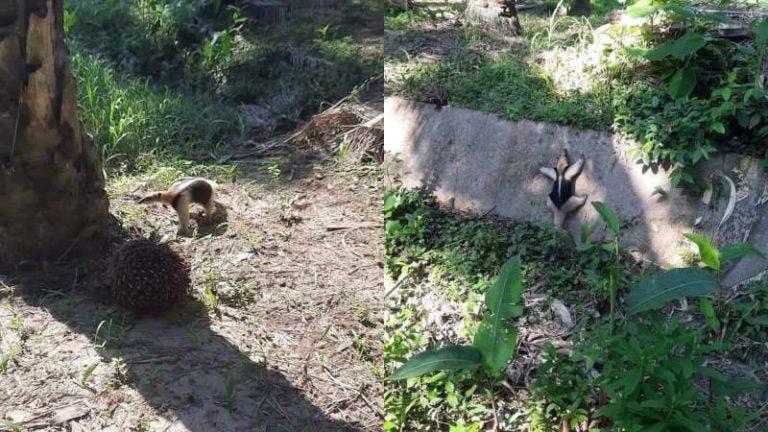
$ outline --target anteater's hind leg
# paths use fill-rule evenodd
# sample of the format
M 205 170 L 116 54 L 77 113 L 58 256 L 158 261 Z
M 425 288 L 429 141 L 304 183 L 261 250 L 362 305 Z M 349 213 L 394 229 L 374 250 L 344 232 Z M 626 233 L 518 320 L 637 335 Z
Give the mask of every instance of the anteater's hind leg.
M 213 214 L 216 208 L 216 204 L 214 200 L 212 198 L 209 202 L 204 205 L 205 213 L 205 220 L 208 224 L 212 223 L 213 219 Z

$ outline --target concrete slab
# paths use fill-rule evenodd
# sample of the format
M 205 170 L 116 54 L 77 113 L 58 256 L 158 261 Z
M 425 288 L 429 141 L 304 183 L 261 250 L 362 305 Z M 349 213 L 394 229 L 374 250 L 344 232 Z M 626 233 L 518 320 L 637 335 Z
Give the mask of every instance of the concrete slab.
M 673 187 L 665 170 L 645 167 L 630 158 L 627 152 L 632 144 L 614 134 L 530 121 L 506 121 L 494 115 L 461 108 L 444 107 L 438 111 L 434 106 L 389 96 L 385 101 L 385 150 L 391 159 L 399 159 L 394 165 L 400 181 L 407 187 L 424 187 L 434 190 L 439 200 L 458 209 L 492 213 L 512 219 L 553 219 L 545 204 L 553 182 L 538 172 L 539 166 L 554 166 L 558 154 L 566 147 L 572 157 L 586 156 L 586 164 L 576 183 L 576 194 L 588 196 L 588 204 L 567 219 L 564 227 L 577 237 L 581 224 L 599 222 L 599 216 L 589 202 L 602 201 L 616 212 L 622 223 L 622 243 L 660 265 L 683 265 L 680 253 L 692 247 L 682 234 L 694 231 L 707 235 L 722 245 L 737 241 L 752 241 L 760 248 L 768 251 L 768 223 L 762 216 L 768 196 L 768 177 L 761 169 L 760 161 L 735 155 L 724 155 L 706 162 L 702 169 L 719 179 L 718 173 L 726 173 L 737 186 L 738 201 L 732 217 L 718 229 L 729 195 L 727 181 L 716 180 L 725 189 L 712 207 L 702 204 L 701 196 Z M 748 259 L 734 267 L 735 276 L 725 279 L 730 283 L 766 269 L 766 261 Z

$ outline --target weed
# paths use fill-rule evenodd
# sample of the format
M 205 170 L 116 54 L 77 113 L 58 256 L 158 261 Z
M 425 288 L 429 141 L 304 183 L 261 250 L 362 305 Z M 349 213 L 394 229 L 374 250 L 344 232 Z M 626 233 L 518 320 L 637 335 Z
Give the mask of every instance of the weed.
M 355 309 L 354 314 L 357 320 L 363 325 L 370 328 L 376 327 L 376 322 L 375 317 L 370 309 L 361 306 Z
M 281 170 L 280 165 L 276 164 L 277 163 L 273 163 L 267 166 L 267 172 L 271 180 L 271 181 L 275 181 L 279 178 L 281 174 Z
M 240 378 L 235 374 L 231 373 L 227 375 L 225 382 L 225 395 L 227 408 L 230 414 L 233 414 L 235 408 L 234 406 L 236 390 L 237 383 Z
M 597 391 L 592 384 L 582 361 L 576 357 L 571 357 L 558 353 L 554 346 L 547 344 L 544 348 L 544 362 L 536 368 L 536 378 L 531 386 L 532 396 L 528 408 L 533 430 L 545 430 L 552 419 L 559 419 L 575 429 L 580 424 L 586 421 L 598 399 Z
M 92 376 L 94 372 L 97 367 L 102 362 L 98 361 L 97 361 L 87 366 L 82 375 L 80 381 L 83 386 L 87 385 L 86 384 Z
M 254 288 L 242 282 L 237 282 L 232 286 L 219 294 L 220 302 L 232 307 L 244 308 L 251 304 L 255 301 L 256 294 Z
M 754 341 L 768 340 L 768 284 L 758 282 L 749 284 L 744 291 L 746 295 L 737 299 L 730 303 L 721 304 L 718 308 L 724 324 L 727 323 L 728 334 L 726 340 L 734 340 L 736 336 L 748 338 Z
M 8 420 L 0 419 L 0 427 L 1 427 L 8 430 L 8 432 L 22 432 L 22 430 L 21 426 L 15 423 Z
M 128 368 L 127 364 L 123 358 L 118 356 L 112 359 L 111 366 L 113 370 L 112 379 L 112 385 L 114 388 L 118 388 L 129 383 L 130 379 L 128 372 Z
M 526 415 L 529 429 L 549 432 L 553 419 L 574 429 L 601 419 L 631 430 L 666 430 L 688 422 L 717 425 L 717 430 L 735 430 L 755 417 L 742 412 L 724 396 L 756 388 L 752 381 L 727 376 L 703 365 L 705 356 L 723 352 L 728 347 L 717 340 L 723 328 L 736 328 L 724 338 L 725 342 L 764 335 L 764 290 L 757 285 L 751 297 L 725 305 L 719 298 L 719 272 L 724 262 L 741 256 L 761 254 L 750 245 L 738 244 L 716 249 L 705 237 L 688 235 L 697 245 L 704 267 L 673 269 L 639 278 L 640 268 L 618 247 L 620 221 L 609 208 L 597 202 L 595 206 L 612 236 L 602 241 L 589 241 L 598 224 L 584 226 L 578 247 L 545 225 L 528 223 L 505 224 L 473 217 L 454 215 L 438 208 L 429 193 L 399 189 L 386 191 L 384 211 L 389 233 L 384 235 L 388 261 L 410 276 L 400 289 L 399 300 L 385 315 L 384 368 L 406 362 L 405 372 L 419 374 L 436 368 L 478 369 L 413 376 L 385 387 L 385 430 L 424 429 L 439 423 L 462 429 L 485 423 L 498 395 L 493 390 L 496 382 L 479 370 L 468 346 L 458 353 L 453 346 L 436 351 L 423 351 L 435 342 L 438 329 L 425 326 L 423 307 L 418 296 L 424 291 L 439 290 L 464 306 L 466 322 L 475 324 L 484 304 L 476 295 L 487 287 L 492 264 L 512 254 L 525 258 L 521 273 L 530 284 L 551 286 L 545 290 L 575 303 L 586 300 L 583 293 L 589 290 L 613 306 L 603 320 L 587 310 L 574 332 L 573 356 L 558 355 L 552 348 L 545 349 L 545 362 L 535 369 L 531 400 L 520 405 L 525 410 L 499 420 L 505 429 L 519 415 Z M 662 319 L 659 310 L 684 297 L 700 300 L 690 311 L 696 314 L 694 320 Z M 701 393 L 697 383 L 705 381 L 718 391 L 709 396 Z M 656 405 L 668 410 L 659 418 Z M 419 362 L 427 359 L 436 360 L 428 367 Z M 465 362 L 445 365 L 461 357 Z M 472 338 L 471 331 L 459 339 Z M 474 387 L 471 397 L 463 393 Z
M 15 313 L 11 316 L 9 323 L 10 327 L 15 330 L 20 333 L 23 327 L 24 323 L 23 317 Z
M 203 294 L 210 308 L 220 319 L 220 312 L 219 308 L 221 299 L 220 298 L 218 288 L 222 278 L 220 271 L 215 268 L 210 268 L 205 271 L 203 275 L 203 281 L 204 287 Z
M 386 9 L 386 13 L 384 19 L 385 29 L 392 30 L 405 28 L 416 23 L 434 21 L 437 17 L 437 13 L 434 11 L 427 8 L 416 8 L 406 9 L 402 7 L 394 6 L 390 6 Z
M 277 233 L 279 237 L 282 241 L 288 241 L 292 235 L 292 231 L 288 229 L 279 229 Z
M 0 374 L 4 374 L 9 370 L 9 366 L 11 362 L 15 361 L 17 353 L 17 348 L 14 344 L 8 348 L 6 352 L 0 354 Z
M 102 319 L 97 326 L 94 336 L 94 340 L 99 348 L 108 349 L 118 349 L 122 347 L 123 341 L 128 329 L 125 317 L 121 316 L 119 324 L 114 318 Z

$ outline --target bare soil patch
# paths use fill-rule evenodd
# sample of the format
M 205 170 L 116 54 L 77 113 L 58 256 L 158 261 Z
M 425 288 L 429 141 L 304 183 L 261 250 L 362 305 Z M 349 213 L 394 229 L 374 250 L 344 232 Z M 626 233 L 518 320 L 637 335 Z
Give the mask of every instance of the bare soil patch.
M 213 228 L 202 226 L 190 237 L 173 238 L 177 226 L 174 211 L 157 206 L 140 207 L 132 200 L 150 188 L 138 183 L 131 192 L 110 198 L 112 209 L 133 236 L 167 236 L 191 263 L 194 294 L 168 313 L 156 316 L 139 315 L 113 305 L 107 296 L 105 259 L 80 260 L 35 269 L 33 274 L 3 276 L 0 288 L 0 402 L 0 429 L 44 430 L 293 431 L 345 430 L 368 431 L 380 429 L 382 405 L 380 319 L 380 296 L 383 264 L 380 167 L 372 165 L 345 166 L 299 157 L 295 169 L 303 175 L 286 174 L 268 184 L 247 180 L 220 185 L 219 200 L 226 209 L 227 221 Z

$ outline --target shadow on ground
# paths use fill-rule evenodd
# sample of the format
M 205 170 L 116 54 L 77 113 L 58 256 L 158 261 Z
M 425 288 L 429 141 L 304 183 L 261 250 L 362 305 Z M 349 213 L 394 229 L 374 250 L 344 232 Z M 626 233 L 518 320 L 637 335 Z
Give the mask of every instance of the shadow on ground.
M 189 297 L 163 316 L 136 315 L 109 305 L 103 275 L 106 269 L 103 261 L 91 260 L 66 263 L 32 274 L 11 275 L 11 279 L 17 279 L 16 292 L 35 311 L 27 316 L 27 325 L 33 328 L 37 325 L 35 318 L 47 312 L 57 321 L 44 324 L 44 331 L 59 332 L 59 337 L 38 362 L 22 357 L 20 368 L 39 368 L 37 376 L 46 375 L 45 380 L 62 373 L 72 374 L 72 380 L 59 381 L 55 388 L 47 387 L 48 409 L 70 406 L 88 407 L 71 419 L 72 430 L 102 430 L 108 417 L 111 427 L 121 430 L 135 422 L 136 415 L 149 422 L 143 413 L 142 405 L 150 405 L 164 420 L 151 420 L 159 430 L 221 431 L 363 431 L 362 425 L 331 419 L 306 399 L 302 392 L 291 384 L 282 373 L 267 365 L 264 359 L 269 353 L 241 350 L 213 328 L 205 305 Z M 10 383 L 8 401 L 13 406 L 14 397 L 36 397 L 34 380 L 23 383 L 17 379 L 18 384 L 28 386 L 26 391 Z M 80 375 L 93 361 L 102 362 L 90 378 L 84 379 Z M 64 359 L 73 367 L 50 368 Z

